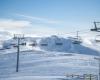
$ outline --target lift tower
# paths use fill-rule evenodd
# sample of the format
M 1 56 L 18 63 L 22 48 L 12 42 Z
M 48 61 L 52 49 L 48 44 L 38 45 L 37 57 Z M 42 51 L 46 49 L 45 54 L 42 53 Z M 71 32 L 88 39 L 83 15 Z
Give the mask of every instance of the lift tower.
M 100 22 L 95 22 L 94 20 L 94 28 L 91 29 L 91 31 L 93 31 L 100 32 L 100 26 L 97 25 L 100 24 Z

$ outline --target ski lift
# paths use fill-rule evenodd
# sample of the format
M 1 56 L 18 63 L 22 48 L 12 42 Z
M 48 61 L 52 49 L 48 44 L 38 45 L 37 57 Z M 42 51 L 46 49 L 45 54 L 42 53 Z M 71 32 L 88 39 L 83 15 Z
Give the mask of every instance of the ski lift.
M 30 46 L 36 46 L 37 44 L 36 40 L 32 41 L 29 45 Z
M 28 45 L 32 46 L 36 46 L 38 44 L 35 43 L 33 43 Z
M 55 45 L 56 45 L 60 46 L 64 44 L 62 42 L 60 37 L 59 39 L 58 37 L 54 35 L 53 37 L 55 38 Z
M 24 42 L 22 43 L 20 44 L 24 46 L 26 45 L 26 42 Z
M 42 42 L 41 46 L 47 46 L 49 44 L 43 43 Z
M 13 43 L 11 44 L 13 47 L 17 47 L 17 44 Z M 26 42 L 22 42 L 24 43 L 20 43 L 20 45 L 25 46 L 26 44 Z
M 34 43 L 30 44 L 30 46 L 37 46 L 35 45 L 37 44 Z
M 96 42 L 100 42 L 100 35 L 96 35 L 95 40 Z
M 59 42 L 54 43 L 57 45 L 63 45 L 63 43 Z
M 26 42 L 22 42 L 21 44 L 20 42 L 20 45 L 25 46 L 26 44 Z M 9 45 L 16 46 L 17 43 L 12 43 Z
M 72 42 L 75 44 L 80 44 L 82 42 L 80 40 L 76 40 Z
M 13 45 L 13 47 L 17 47 L 17 45 Z
M 94 28 L 89 30 L 93 31 L 100 32 L 100 28 L 97 27 L 97 24 L 100 24 L 100 22 L 94 22 Z
M 55 40 L 55 44 L 59 46 L 63 45 L 63 44 L 59 38 L 56 42 Z
M 23 35 L 19 34 L 14 34 L 13 40 L 14 38 L 15 40 L 18 39 L 19 35 L 21 38 L 19 39 L 25 39 L 24 34 Z
M 12 45 L 12 46 L 17 44 L 14 43 L 9 44 Z
M 81 41 L 81 37 L 79 36 L 79 32 L 78 30 L 75 38 L 73 38 L 72 43 L 75 44 L 79 44 L 83 41 Z
M 72 43 L 74 44 L 78 44 L 82 43 L 81 38 L 79 37 L 77 38 L 73 38 Z

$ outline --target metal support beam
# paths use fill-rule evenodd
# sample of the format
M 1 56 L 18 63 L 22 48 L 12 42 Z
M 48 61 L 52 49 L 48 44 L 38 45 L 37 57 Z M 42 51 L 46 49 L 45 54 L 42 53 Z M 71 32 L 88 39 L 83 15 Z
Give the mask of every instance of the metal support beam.
M 79 38 L 79 31 L 77 31 L 77 41 Z
M 18 38 L 17 50 L 17 61 L 16 68 L 16 72 L 20 71 L 19 70 L 19 55 L 20 49 L 19 51 L 20 47 L 19 45 L 20 43 L 20 38 Z
M 24 45 L 23 44 L 19 42 L 21 41 L 19 40 L 24 39 L 24 34 L 23 36 L 20 34 L 14 34 L 14 37 L 16 37 L 17 42 L 16 46 L 17 44 L 16 48 L 17 46 L 17 52 L 16 59 L 17 57 L 16 64 L 16 72 L 20 71 L 19 70 L 19 57 L 20 49 L 20 45 Z
M 98 58 L 93 58 L 97 60 L 98 60 L 99 71 L 98 76 L 98 80 L 100 80 L 100 57 Z

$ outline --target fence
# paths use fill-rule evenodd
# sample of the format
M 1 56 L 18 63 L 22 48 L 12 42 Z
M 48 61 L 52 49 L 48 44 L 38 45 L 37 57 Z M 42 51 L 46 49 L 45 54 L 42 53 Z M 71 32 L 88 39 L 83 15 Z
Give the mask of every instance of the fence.
M 66 79 L 64 79 L 64 80 L 68 79 L 66 80 L 75 80 L 73 79 L 78 80 L 98 80 L 98 75 L 90 74 L 77 75 L 75 74 L 68 74 L 66 75 Z

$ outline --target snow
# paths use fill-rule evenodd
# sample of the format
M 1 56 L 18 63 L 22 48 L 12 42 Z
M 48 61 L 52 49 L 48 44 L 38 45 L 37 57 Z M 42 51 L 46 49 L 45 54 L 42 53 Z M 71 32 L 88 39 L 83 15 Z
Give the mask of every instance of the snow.
M 56 36 L 50 36 L 52 37 L 43 38 L 40 42 L 40 48 L 48 51 L 57 51 L 64 52 L 69 51 L 69 50 L 71 47 L 70 43 L 71 45 L 71 40 L 63 38 L 60 38 Z M 41 46 L 41 44 L 47 44 L 47 46 Z
M 100 52 L 100 47 L 99 43 L 96 43 L 93 39 L 93 38 L 88 37 L 84 39 L 84 37 L 82 37 L 82 43 L 78 44 L 73 44 L 71 38 L 67 38 L 59 36 L 55 36 L 55 35 L 49 37 L 35 38 L 30 38 L 23 40 L 27 42 L 27 45 L 25 46 L 21 46 L 20 53 L 19 61 L 20 59 L 19 66 L 19 72 L 16 72 L 16 58 L 17 52 L 16 54 L 17 48 L 13 48 L 9 49 L 0 50 L 0 80 L 74 80 L 72 79 L 69 79 L 65 76 L 68 74 L 77 74 L 81 75 L 86 74 L 91 74 L 98 75 L 98 61 L 94 59 L 94 57 L 98 57 Z M 34 42 L 35 39 L 37 42 L 37 46 L 31 47 L 28 45 L 33 42 Z M 6 41 L 9 43 L 13 42 L 12 39 L 10 39 Z M 73 79 L 75 80 L 83 80 L 81 79 L 75 78 Z M 55 43 L 63 43 L 61 44 L 55 45 L 57 44 Z M 48 44 L 44 46 L 40 44 Z

